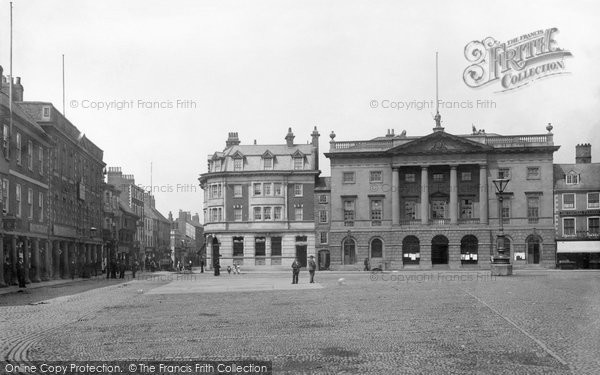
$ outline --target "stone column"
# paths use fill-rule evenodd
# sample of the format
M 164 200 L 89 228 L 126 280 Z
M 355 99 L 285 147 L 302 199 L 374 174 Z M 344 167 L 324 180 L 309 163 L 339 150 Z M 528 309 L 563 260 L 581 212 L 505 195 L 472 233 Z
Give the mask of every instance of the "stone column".
M 421 223 L 425 225 L 429 223 L 429 198 L 428 175 L 428 167 L 424 166 L 421 171 Z
M 270 266 L 271 264 L 271 257 L 272 253 L 271 242 L 271 238 L 270 236 L 266 236 L 265 239 L 265 265 Z M 315 243 L 317 240 L 318 239 L 315 239 Z M 309 255 L 311 254 L 306 254 Z
M 25 271 L 25 283 L 31 283 L 30 274 L 30 270 L 31 262 L 29 250 L 29 242 L 30 242 L 27 237 L 22 237 L 22 241 L 23 263 Z
M 44 249 L 45 247 L 44 256 L 44 270 L 41 277 L 42 281 L 48 281 L 51 277 L 51 272 L 52 262 L 51 264 L 52 256 L 52 252 L 51 241 L 45 239 L 44 244 Z
M 458 224 L 458 195 L 457 172 L 457 165 L 451 165 L 450 168 L 450 224 Z
M 399 199 L 399 168 L 392 168 L 392 185 L 390 189 L 392 201 L 392 225 L 399 225 L 400 210 Z
M 18 257 L 17 246 L 17 237 L 13 235 L 11 238 L 10 260 L 11 264 L 12 272 L 11 278 L 12 278 L 11 284 L 14 285 L 18 285 L 17 270 Z
M 61 250 L 60 241 L 54 241 L 52 242 L 53 260 L 54 258 L 53 267 L 53 276 L 52 274 L 53 279 L 59 279 L 61 276 L 60 272 Z
M 460 243 L 454 243 L 450 242 L 448 246 L 448 260 L 449 268 L 452 269 L 459 269 L 463 266 L 462 265 L 460 257 L 461 257 Z
M 32 245 L 32 253 L 33 257 L 32 262 L 34 269 L 34 275 L 32 281 L 32 282 L 37 283 L 41 281 L 40 274 L 41 276 L 41 268 L 39 243 L 39 239 L 34 237 L 31 241 Z
M 4 267 L 5 256 L 4 251 L 4 247 L 3 236 L 4 235 L 0 234 L 0 260 L 2 264 L 0 266 L 0 287 L 2 287 L 6 286 L 5 280 Z
M 102 268 L 103 261 L 102 263 L 103 257 L 103 245 L 100 244 L 96 246 L 97 251 L 96 262 L 99 262 L 100 271 Z
M 480 183 L 479 196 L 479 206 L 480 224 L 488 224 L 488 192 L 487 165 L 480 165 L 480 180 L 479 185 Z
M 431 269 L 432 267 L 431 252 L 431 240 L 427 241 L 429 242 L 424 243 L 424 241 L 420 241 L 420 255 L 419 268 L 422 269 Z
M 64 280 L 70 276 L 69 268 L 70 270 L 69 257 L 69 252 L 70 248 L 69 243 L 65 242 L 62 242 L 62 252 L 63 268 L 63 272 L 61 276 Z

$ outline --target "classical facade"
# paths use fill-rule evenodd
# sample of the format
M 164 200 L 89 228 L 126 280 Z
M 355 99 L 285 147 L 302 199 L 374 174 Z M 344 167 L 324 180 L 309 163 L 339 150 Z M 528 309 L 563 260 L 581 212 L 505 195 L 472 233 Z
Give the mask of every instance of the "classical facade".
M 581 268 L 600 268 L 600 163 L 591 163 L 591 144 L 581 144 L 576 146 L 576 158 L 574 164 L 554 164 L 555 214 L 557 250 L 559 265 Z
M 438 116 L 433 133 L 423 136 L 396 135 L 390 130 L 386 136 L 364 141 L 336 141 L 332 131 L 329 152 L 325 154 L 331 161 L 331 229 L 328 238 L 332 268 L 361 269 L 365 258 L 369 258 L 372 267 L 388 269 L 447 267 L 451 269 L 470 268 L 489 268 L 491 256 L 495 253 L 497 235 L 502 222 L 513 265 L 538 264 L 554 268 L 556 251 L 553 221 L 553 153 L 559 148 L 553 144 L 552 126 L 548 125 L 546 134 L 504 136 L 473 130 L 473 134 L 453 135 L 443 130 Z M 510 182 L 503 194 L 503 207 L 500 208 L 493 179 L 508 178 Z
M 200 175 L 199 182 L 204 191 L 204 210 L 205 234 L 207 238 L 207 264 L 213 266 L 215 259 L 220 259 L 221 266 L 231 265 L 234 261 L 246 268 L 289 268 L 295 257 L 305 266 L 309 255 L 315 255 L 314 190 L 315 180 L 319 173 L 318 162 L 318 144 L 319 134 L 316 129 L 312 133 L 312 142 L 307 144 L 295 144 L 291 127 L 285 137 L 286 143 L 274 145 L 241 145 L 237 133 L 230 133 L 224 150 L 208 156 L 208 171 Z

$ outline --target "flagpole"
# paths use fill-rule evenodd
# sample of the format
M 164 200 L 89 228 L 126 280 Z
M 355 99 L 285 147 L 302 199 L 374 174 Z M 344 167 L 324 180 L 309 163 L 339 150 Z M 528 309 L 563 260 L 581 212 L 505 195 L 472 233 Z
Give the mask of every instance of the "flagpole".
M 12 136 L 13 128 L 13 111 L 12 107 L 13 101 L 13 11 L 12 13 L 13 8 L 13 4 L 14 3 L 10 2 L 10 38 L 9 69 L 9 112 L 10 116 L 9 123 L 9 135 Z
M 65 63 L 64 54 L 62 54 L 62 92 L 63 116 L 67 117 L 66 116 L 65 97 Z

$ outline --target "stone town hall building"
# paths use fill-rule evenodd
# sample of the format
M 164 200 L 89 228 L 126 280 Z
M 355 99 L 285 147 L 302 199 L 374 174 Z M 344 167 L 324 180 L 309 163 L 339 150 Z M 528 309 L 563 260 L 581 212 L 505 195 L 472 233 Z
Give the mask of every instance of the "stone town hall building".
M 513 265 L 536 264 L 554 267 L 556 250 L 553 221 L 553 154 L 559 147 L 554 145 L 550 124 L 546 134 L 505 136 L 473 130 L 471 135 L 455 135 L 445 132 L 439 121 L 431 134 L 424 136 L 395 135 L 393 131 L 385 136 L 363 141 L 336 141 L 332 131 L 329 152 L 324 154 L 331 161 L 331 203 L 329 247 L 332 268 L 361 268 L 365 258 L 370 258 L 372 267 L 391 269 L 413 268 L 428 269 L 440 265 L 452 268 L 490 268 L 490 256 L 495 250 L 495 238 L 499 231 L 501 215 Z M 493 179 L 509 177 L 510 181 L 503 195 L 503 206 L 500 210 Z
M 319 134 L 316 129 L 312 133 L 312 142 L 307 144 L 294 144 L 294 135 L 290 127 L 284 144 L 273 145 L 241 144 L 236 132 L 229 133 L 225 150 L 216 152 L 208 157 L 208 171 L 200 176 L 199 180 L 204 193 L 204 228 L 207 240 L 206 262 L 211 267 L 216 259 L 220 259 L 220 266 L 232 265 L 234 261 L 246 268 L 289 268 L 295 256 L 306 265 L 307 257 L 315 253 L 314 191 L 316 178 L 320 172 L 318 166 L 318 144 Z

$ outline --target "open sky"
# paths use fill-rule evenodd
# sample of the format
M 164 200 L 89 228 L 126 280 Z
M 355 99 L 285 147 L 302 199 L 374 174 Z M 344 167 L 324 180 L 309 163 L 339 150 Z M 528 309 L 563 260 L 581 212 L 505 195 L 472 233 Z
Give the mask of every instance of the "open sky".
M 329 132 L 335 131 L 337 140 L 368 139 L 385 134 L 389 128 L 412 135 L 430 134 L 435 108 L 385 109 L 383 102 L 419 102 L 435 100 L 435 51 L 439 52 L 439 97 L 449 103 L 440 109 L 445 131 L 456 134 L 471 133 L 472 124 L 488 133 L 511 134 L 544 134 L 547 123 L 553 123 L 554 143 L 562 147 L 555 155 L 556 163 L 572 163 L 577 143 L 592 143 L 593 161 L 600 162 L 600 2 L 544 0 L 490 2 L 478 1 L 359 1 L 355 0 L 163 1 L 14 0 L 13 5 L 14 39 L 13 74 L 22 77 L 25 100 L 52 102 L 62 110 L 62 53 L 66 61 L 66 116 L 104 151 L 106 166 L 121 166 L 125 173 L 136 175 L 136 183 L 149 186 L 152 161 L 154 190 L 158 209 L 165 214 L 180 209 L 202 212 L 202 194 L 196 178 L 207 169 L 207 155 L 224 148 L 228 131 L 237 131 L 243 143 L 283 143 L 288 127 L 292 127 L 298 143 L 308 141 L 314 125 L 321 132 L 321 152 L 328 150 Z M 516 90 L 501 93 L 499 83 L 474 89 L 463 82 L 463 72 L 470 64 L 463 54 L 467 43 L 491 36 L 502 42 L 539 30 L 558 28 L 555 38 L 557 46 L 571 52 L 573 56 L 564 60 L 566 74 L 543 79 Z M 9 1 L 0 0 L 0 63 L 7 75 L 9 60 Z M 322 175 L 329 175 L 328 161 L 321 155 Z M 166 108 L 148 108 L 145 102 L 160 102 Z M 112 107 L 100 109 L 91 107 L 113 102 Z M 478 101 L 492 104 L 487 108 L 477 106 Z M 189 108 L 177 108 L 178 101 Z

